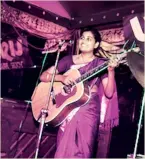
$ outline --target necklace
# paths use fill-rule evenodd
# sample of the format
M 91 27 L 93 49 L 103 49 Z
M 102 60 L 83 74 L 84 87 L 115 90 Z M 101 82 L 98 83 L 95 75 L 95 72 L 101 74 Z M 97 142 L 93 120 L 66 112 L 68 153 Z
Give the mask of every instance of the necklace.
M 83 63 L 87 63 L 91 62 L 94 58 L 90 58 L 92 59 L 86 62 L 84 59 L 83 55 L 81 54 L 80 53 L 81 57 Z

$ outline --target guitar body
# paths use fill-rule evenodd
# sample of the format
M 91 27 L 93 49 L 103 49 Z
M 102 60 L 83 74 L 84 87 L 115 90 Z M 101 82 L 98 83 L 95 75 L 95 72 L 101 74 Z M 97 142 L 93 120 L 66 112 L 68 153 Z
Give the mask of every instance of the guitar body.
M 53 126 L 57 126 L 61 124 L 65 119 L 68 115 L 74 108 L 82 106 L 86 104 L 90 98 L 90 91 L 88 86 L 83 84 L 83 82 L 78 83 L 72 87 L 71 92 L 72 93 L 66 94 L 63 88 L 64 85 L 60 82 L 54 82 L 53 87 L 54 95 L 54 99 L 52 95 L 51 96 L 48 104 L 48 99 L 50 88 L 51 83 L 50 82 L 46 83 L 45 82 L 41 82 L 35 89 L 31 98 L 32 100 L 32 110 L 34 118 L 35 118 L 37 121 L 42 109 L 47 109 L 48 113 L 48 115 L 46 118 L 45 123 L 51 122 L 49 123 L 53 125 Z M 76 79 L 80 77 L 81 76 L 79 71 L 76 69 L 72 69 L 68 71 L 63 75 L 71 76 L 69 77 L 73 77 Z

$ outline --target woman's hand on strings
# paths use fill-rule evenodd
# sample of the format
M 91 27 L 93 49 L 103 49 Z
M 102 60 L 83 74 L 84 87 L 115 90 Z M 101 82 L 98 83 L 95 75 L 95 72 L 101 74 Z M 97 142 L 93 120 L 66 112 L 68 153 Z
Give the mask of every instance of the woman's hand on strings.
M 69 76 L 64 76 L 63 81 L 62 80 L 63 84 L 68 85 L 72 85 L 76 83 L 74 78 L 73 78 Z
M 111 57 L 113 58 L 110 58 L 108 65 L 108 71 L 114 71 L 115 67 L 118 67 L 119 65 L 119 60 L 115 57 Z

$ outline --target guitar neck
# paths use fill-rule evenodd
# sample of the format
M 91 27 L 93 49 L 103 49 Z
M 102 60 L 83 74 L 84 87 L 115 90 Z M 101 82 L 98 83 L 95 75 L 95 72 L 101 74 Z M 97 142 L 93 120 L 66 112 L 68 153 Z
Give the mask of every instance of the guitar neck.
M 102 64 L 96 67 L 84 74 L 80 77 L 77 79 L 76 78 L 76 83 L 83 82 L 89 79 L 95 75 L 101 72 L 107 68 L 108 66 L 108 61 L 107 61 Z

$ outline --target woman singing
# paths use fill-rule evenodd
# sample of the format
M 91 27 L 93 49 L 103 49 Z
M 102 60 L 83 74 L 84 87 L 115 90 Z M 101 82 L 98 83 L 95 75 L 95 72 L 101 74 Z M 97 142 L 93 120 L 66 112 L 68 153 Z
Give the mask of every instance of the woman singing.
M 117 65 L 117 61 L 110 61 L 109 63 L 108 72 L 102 75 L 98 75 L 91 79 L 86 82 L 90 86 L 91 92 L 91 97 L 88 103 L 81 107 L 75 108 L 68 116 L 65 122 L 60 126 L 57 138 L 57 149 L 55 154 L 55 158 L 89 158 L 94 157 L 93 154 L 94 154 L 93 149 L 96 139 L 98 132 L 100 117 L 100 102 L 98 93 L 98 88 L 101 82 L 104 89 L 104 93 L 107 98 L 112 98 L 114 92 L 115 86 L 115 73 L 114 69 Z M 95 56 L 95 55 L 99 48 L 100 47 L 101 37 L 97 29 L 93 28 L 86 28 L 82 30 L 80 39 L 79 40 L 79 48 L 80 54 L 71 56 L 66 56 L 58 62 L 57 73 L 55 77 L 55 81 L 59 81 L 66 85 L 74 83 L 75 81 L 72 76 L 67 76 L 60 74 L 67 71 L 72 68 L 76 68 L 80 71 L 81 75 L 93 68 L 98 66 L 105 61 Z M 54 67 L 53 65 L 52 67 L 43 72 L 40 78 L 41 81 L 46 82 L 52 81 L 51 80 L 52 75 Z

